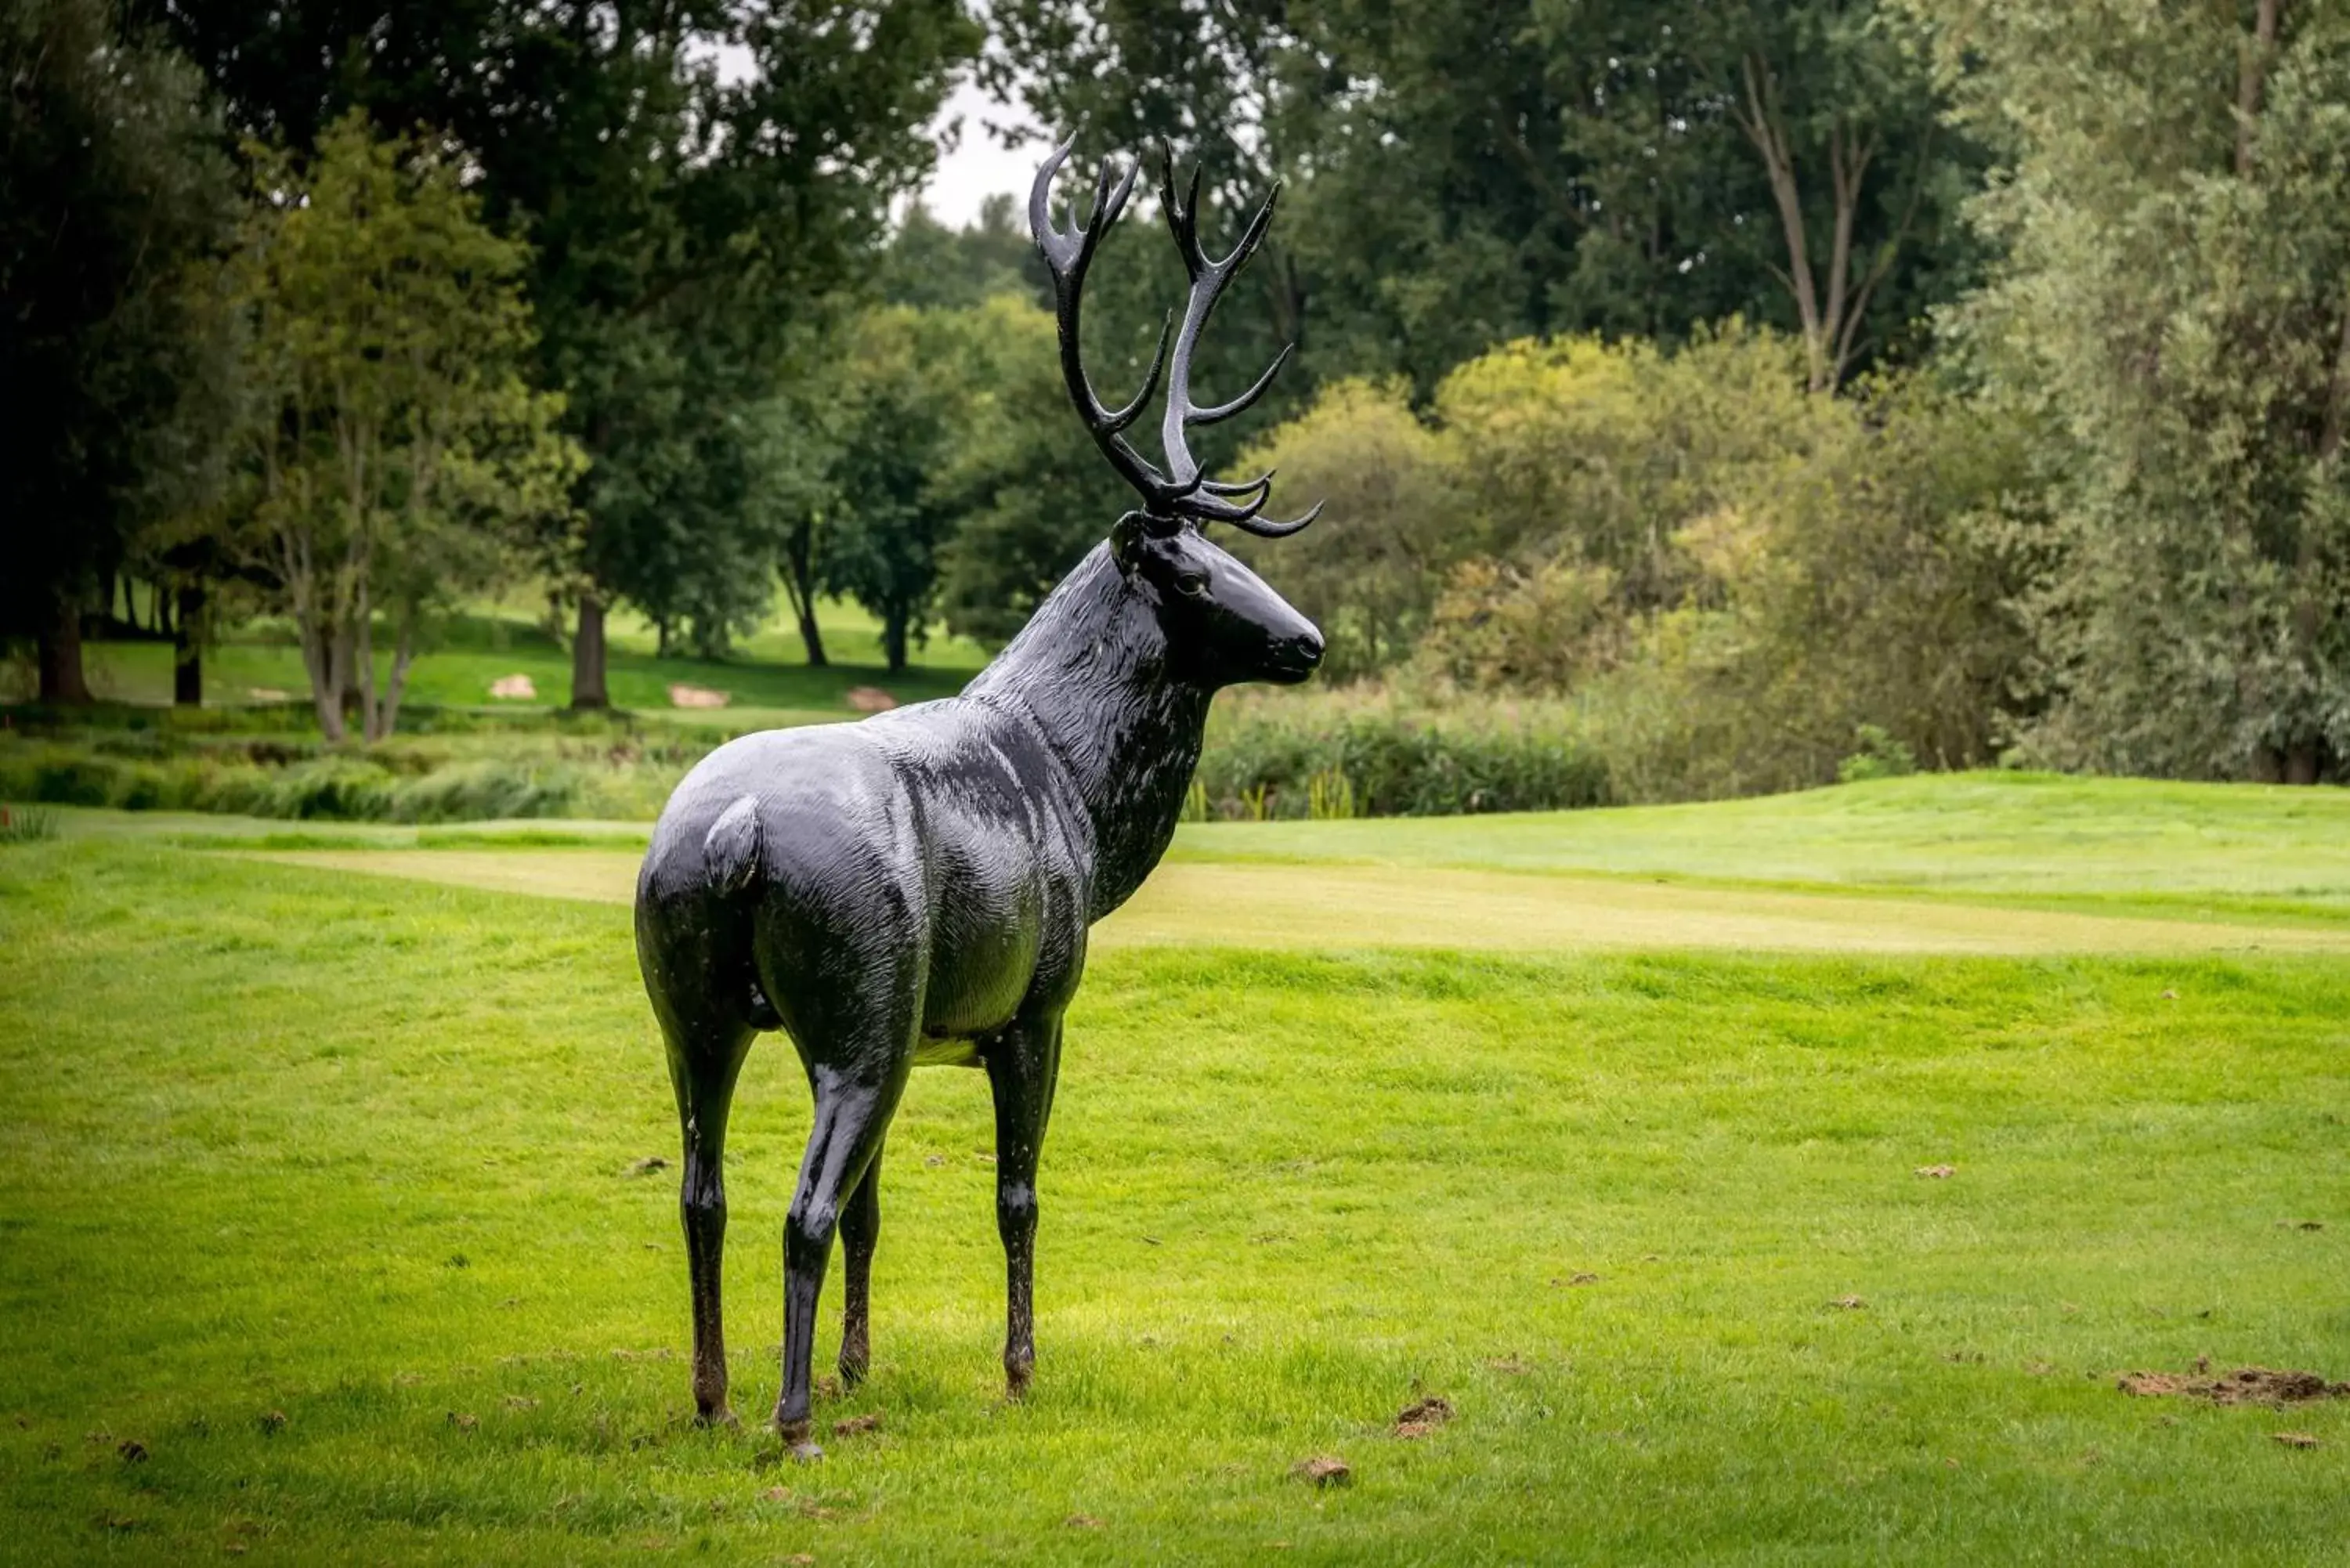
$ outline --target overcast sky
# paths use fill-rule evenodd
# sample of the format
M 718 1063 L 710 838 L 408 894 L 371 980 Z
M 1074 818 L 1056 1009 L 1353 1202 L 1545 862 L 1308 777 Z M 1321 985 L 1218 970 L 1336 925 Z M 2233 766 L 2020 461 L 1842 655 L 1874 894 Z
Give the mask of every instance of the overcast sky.
M 985 130 L 985 124 L 1033 126 L 1035 122 L 1024 107 L 996 103 L 973 84 L 964 83 L 949 98 L 932 129 L 940 136 L 959 115 L 962 123 L 960 145 L 942 155 L 921 200 L 933 216 L 953 228 L 973 222 L 985 196 L 1006 192 L 1024 201 L 1035 171 L 1050 149 L 1042 141 L 1031 141 L 1015 151 L 1007 151 Z

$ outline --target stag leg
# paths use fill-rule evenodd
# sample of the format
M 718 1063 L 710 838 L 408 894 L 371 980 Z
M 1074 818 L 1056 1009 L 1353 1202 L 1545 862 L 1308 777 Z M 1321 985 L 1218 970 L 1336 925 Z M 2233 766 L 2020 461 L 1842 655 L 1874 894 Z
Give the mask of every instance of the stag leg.
M 869 1272 L 880 1229 L 879 1185 L 884 1148 L 879 1145 L 840 1219 L 839 1227 L 845 1262 L 843 1333 L 837 1368 L 844 1387 L 854 1387 L 863 1380 L 869 1367 Z
M 998 1225 L 1006 1257 L 1007 1330 L 1003 1358 L 1009 1398 L 1023 1398 L 1031 1382 L 1035 1358 L 1033 1326 L 1033 1245 L 1038 1215 L 1035 1174 L 1055 1089 L 1061 1037 L 1061 1019 L 1056 1015 L 1018 1022 L 990 1044 L 984 1054 L 996 1115 Z
M 705 1423 L 731 1423 L 734 1418 L 727 1402 L 728 1376 L 722 1321 L 723 1252 L 727 1214 L 723 1180 L 723 1141 L 735 1084 L 754 1035 L 747 1027 L 717 1025 L 694 1029 L 664 1021 L 669 1061 L 681 1123 L 683 1152 L 680 1205 L 687 1248 L 693 1329 L 692 1388 L 698 1419 Z
M 910 1048 L 882 1082 L 860 1085 L 819 1069 L 810 1072 L 816 1096 L 815 1119 L 785 1230 L 785 1326 L 782 1390 L 775 1416 L 777 1428 L 801 1459 L 821 1456 L 809 1440 L 811 1376 L 816 1309 L 842 1202 L 863 1181 L 878 1151 L 910 1063 Z

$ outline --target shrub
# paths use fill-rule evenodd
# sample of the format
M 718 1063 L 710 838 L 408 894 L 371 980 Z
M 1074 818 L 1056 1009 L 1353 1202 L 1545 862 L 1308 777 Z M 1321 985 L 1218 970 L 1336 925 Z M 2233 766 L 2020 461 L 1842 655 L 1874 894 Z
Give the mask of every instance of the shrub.
M 1235 817 L 1435 815 L 1577 807 L 1604 804 L 1609 797 L 1607 764 L 1575 732 L 1565 707 L 1462 700 L 1443 710 L 1389 693 L 1338 691 L 1299 697 L 1240 697 L 1218 707 L 1199 773 L 1210 815 Z
M 456 766 L 430 774 L 401 787 L 392 800 L 390 815 L 400 821 L 423 823 L 566 815 L 581 791 L 578 774 L 568 766 L 535 767 L 511 762 L 487 761 Z

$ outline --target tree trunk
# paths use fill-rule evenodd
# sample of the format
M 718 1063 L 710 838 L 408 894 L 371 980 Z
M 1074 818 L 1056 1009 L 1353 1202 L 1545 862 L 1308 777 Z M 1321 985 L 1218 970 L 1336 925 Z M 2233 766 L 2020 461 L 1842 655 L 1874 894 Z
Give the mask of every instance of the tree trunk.
M 348 622 L 335 628 L 328 649 L 333 706 L 344 721 L 358 715 L 360 710 L 355 628 Z
M 606 668 L 605 604 L 592 593 L 581 596 L 573 654 L 572 708 L 576 710 L 601 710 L 609 708 Z
M 2307 786 L 2315 784 L 2318 777 L 2318 745 L 2313 742 L 2303 742 L 2287 748 L 2283 759 L 2282 782 L 2291 785 Z
M 809 668 L 825 668 L 828 663 L 815 614 L 815 522 L 808 521 L 795 528 L 785 543 L 783 574 L 786 594 L 792 607 Z
M 2240 54 L 2234 171 L 2239 179 L 2251 177 L 2255 159 L 2255 126 L 2261 109 L 2265 77 L 2273 53 L 2279 21 L 2280 0 L 2257 0 L 2252 36 L 2240 45 Z
M 908 618 L 902 612 L 892 612 L 884 618 L 883 641 L 887 670 L 891 675 L 900 674 L 906 670 L 908 659 Z
M 37 639 L 38 700 L 44 705 L 87 706 L 94 701 L 86 681 L 83 664 L 79 606 L 68 595 L 53 596 L 48 625 Z
M 200 633 L 206 596 L 202 584 L 192 584 L 177 588 L 174 608 L 174 704 L 200 708 L 203 702 L 203 689 Z
M 363 577 L 359 587 L 358 624 L 353 659 L 362 742 L 371 744 L 382 738 L 378 727 L 380 718 L 373 658 L 372 628 L 373 608 L 368 585 Z
M 794 607 L 799 636 L 803 642 L 807 665 L 812 668 L 826 668 L 828 663 L 819 628 L 815 618 L 812 605 L 795 602 Z
M 390 737 L 394 732 L 400 708 L 412 663 L 415 628 L 417 617 L 413 604 L 403 607 L 394 650 L 394 656 L 386 687 L 379 700 L 371 725 L 374 739 L 380 740 Z
M 334 650 L 338 634 L 330 627 L 321 622 L 300 632 L 305 662 L 311 684 L 314 706 L 325 740 L 338 743 L 347 734 L 341 705 L 341 668 Z

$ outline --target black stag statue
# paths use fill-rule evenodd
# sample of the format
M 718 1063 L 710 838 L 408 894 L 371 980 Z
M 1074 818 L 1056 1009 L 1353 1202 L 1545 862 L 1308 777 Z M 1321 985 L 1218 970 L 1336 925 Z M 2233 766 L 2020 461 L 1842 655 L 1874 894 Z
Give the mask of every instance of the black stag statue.
M 692 1395 L 703 1420 L 731 1420 L 722 1326 L 723 1157 L 730 1102 L 754 1034 L 781 1028 L 796 1046 L 813 1092 L 814 1118 L 785 1231 L 785 1326 L 776 1425 L 803 1458 L 816 1454 L 808 1439 L 815 1316 L 836 1226 L 847 1264 L 839 1374 L 854 1385 L 869 1365 L 868 1282 L 879 1225 L 879 1180 L 885 1134 L 913 1065 L 972 1064 L 987 1071 L 996 1117 L 997 1220 L 1007 1260 L 1006 1375 L 1011 1397 L 1024 1393 L 1034 1364 L 1031 1283 L 1037 1167 L 1060 1061 L 1063 1014 L 1079 983 L 1090 926 L 1128 899 L 1163 855 L 1187 796 L 1212 693 L 1233 682 L 1300 682 L 1316 668 L 1324 646 L 1315 628 L 1202 530 L 1216 522 L 1272 538 L 1298 531 L 1320 508 L 1286 524 L 1261 520 L 1272 475 L 1241 485 L 1206 479 L 1189 449 L 1188 430 L 1241 413 L 1265 390 L 1287 350 L 1239 398 L 1209 407 L 1192 401 L 1192 351 L 1220 296 L 1267 232 L 1270 195 L 1229 256 L 1212 261 L 1198 239 L 1197 176 L 1179 197 L 1168 161 L 1159 200 L 1191 283 L 1170 356 L 1166 327 L 1137 399 L 1114 411 L 1097 400 L 1079 356 L 1081 294 L 1089 263 L 1135 182 L 1102 165 L 1086 222 L 1062 233 L 1050 214 L 1050 183 L 1070 150 L 1064 144 L 1037 173 L 1030 219 L 1055 288 L 1060 356 L 1069 393 L 1104 456 L 1142 495 L 962 694 L 848 723 L 752 734 L 718 748 L 681 783 L 660 817 L 639 880 L 635 922 L 641 971 L 664 1037 L 683 1136 L 682 1212 L 693 1314 Z M 1146 461 L 1125 438 L 1165 370 L 1164 468 Z

